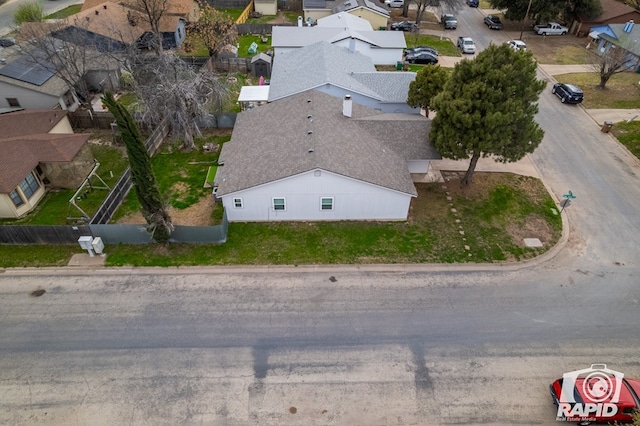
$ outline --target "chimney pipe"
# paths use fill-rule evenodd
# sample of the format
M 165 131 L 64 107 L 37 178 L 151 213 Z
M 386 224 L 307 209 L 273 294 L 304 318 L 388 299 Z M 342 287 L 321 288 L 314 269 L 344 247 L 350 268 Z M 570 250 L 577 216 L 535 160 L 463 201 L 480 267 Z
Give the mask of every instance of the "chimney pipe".
M 350 95 L 345 95 L 343 102 L 343 115 L 350 118 L 352 115 L 352 100 Z

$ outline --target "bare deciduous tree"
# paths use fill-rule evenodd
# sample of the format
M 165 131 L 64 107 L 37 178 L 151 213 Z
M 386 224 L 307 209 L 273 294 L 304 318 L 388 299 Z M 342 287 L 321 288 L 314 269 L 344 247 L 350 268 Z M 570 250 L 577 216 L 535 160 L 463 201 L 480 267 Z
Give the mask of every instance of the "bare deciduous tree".
M 214 74 L 206 71 L 196 71 L 190 68 L 177 56 L 164 54 L 150 58 L 139 58 L 133 69 L 133 74 L 136 81 L 136 92 L 143 103 L 139 118 L 145 125 L 152 126 L 160 122 L 165 118 L 169 120 L 174 137 L 183 140 L 185 149 L 191 149 L 195 148 L 194 135 L 200 136 L 201 132 L 197 124 L 197 119 L 208 116 L 210 110 L 220 111 L 228 92 L 225 84 L 220 81 Z
M 229 44 L 235 44 L 237 37 L 236 28 L 234 22 L 225 14 L 215 9 L 207 1 L 200 1 L 200 16 L 198 21 L 189 25 L 190 36 L 200 40 L 207 48 L 210 56 L 215 58 L 221 52 L 223 47 Z
M 20 30 L 20 35 L 23 40 L 24 52 L 31 60 L 61 78 L 70 89 L 74 91 L 82 106 L 91 109 L 91 90 L 85 77 L 89 69 L 104 69 L 105 57 L 86 39 L 81 30 L 87 23 L 75 21 L 71 27 L 68 22 L 60 22 L 49 24 L 37 24 L 23 25 Z M 65 34 L 60 39 L 54 36 Z
M 454 11 L 458 9 L 461 2 L 460 0 L 405 0 L 402 16 L 408 17 L 409 5 L 413 2 L 417 5 L 416 24 L 420 23 L 428 7 L 442 7 L 442 8 L 450 11 Z
M 592 55 L 593 62 L 592 63 L 593 68 L 600 78 L 600 81 L 597 87 L 601 89 L 605 89 L 607 83 L 612 76 L 618 73 L 630 70 L 634 64 L 629 60 L 627 51 L 621 47 L 613 46 L 613 45 L 604 51 L 592 50 L 593 57 Z
M 126 4 L 136 10 L 140 11 L 142 19 L 149 24 L 150 27 L 153 34 L 153 39 L 151 43 L 151 46 L 157 54 L 161 54 L 163 49 L 162 43 L 161 22 L 162 19 L 167 13 L 170 0 L 131 0 Z

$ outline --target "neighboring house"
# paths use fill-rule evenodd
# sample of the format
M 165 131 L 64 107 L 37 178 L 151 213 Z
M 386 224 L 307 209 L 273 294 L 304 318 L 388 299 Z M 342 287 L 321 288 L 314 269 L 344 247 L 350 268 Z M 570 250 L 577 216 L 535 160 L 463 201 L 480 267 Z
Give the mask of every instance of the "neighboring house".
M 395 65 L 402 60 L 403 51 L 406 47 L 406 43 L 404 33 L 395 31 L 374 31 L 367 20 L 345 13 L 338 13 L 318 20 L 316 26 L 309 27 L 305 26 L 273 26 L 272 31 L 272 46 L 276 55 L 322 41 L 344 47 L 370 57 L 375 65 Z
M 75 188 L 80 185 L 94 167 L 95 162 L 88 143 L 89 134 L 74 134 L 65 111 L 41 110 L 24 110 L 15 112 L 0 114 L 0 149 L 2 153 L 0 160 L 0 218 L 15 218 L 20 217 L 34 209 L 45 194 L 45 185 L 57 188 Z
M 68 18 L 68 26 L 55 32 L 55 37 L 75 44 L 84 41 L 101 52 L 109 52 L 120 51 L 132 45 L 142 49 L 149 48 L 153 38 L 151 28 L 141 12 L 121 4 L 108 1 L 82 11 Z M 159 25 L 162 37 L 163 48 L 168 49 L 180 46 L 186 37 L 186 19 L 180 16 L 167 14 L 162 17 Z
M 430 160 L 441 158 L 427 140 L 431 122 L 424 116 L 412 114 L 388 114 L 356 104 L 351 99 L 341 99 L 313 89 L 263 106 L 239 113 L 236 121 L 231 140 L 223 145 L 214 184 L 214 194 L 223 204 L 229 221 L 299 221 L 368 220 L 406 220 L 412 198 L 418 196 L 410 173 L 426 173 Z
M 46 66 L 37 63 L 19 47 L 15 46 L 4 48 L 0 53 L 0 108 L 49 109 L 60 109 L 73 111 L 78 108 L 79 102 L 74 93 L 64 81 L 52 71 L 54 65 Z
M 400 72 L 396 71 L 382 72 L 377 71 L 370 57 L 346 48 L 324 42 L 320 42 L 280 54 L 275 57 L 269 89 L 269 103 L 312 89 L 316 89 L 328 94 L 341 98 L 346 94 L 352 95 L 353 102 L 389 113 L 420 113 L 420 109 L 410 107 L 406 104 L 410 84 L 415 78 L 416 74 L 412 72 Z
M 390 16 L 389 10 L 383 5 L 377 1 L 365 0 L 348 0 L 344 1 L 332 0 L 303 0 L 303 9 L 305 22 L 310 20 L 314 22 L 325 17 L 343 12 L 368 20 L 372 28 L 386 29 L 388 20 Z
M 635 25 L 632 21 L 625 24 L 611 24 L 603 26 L 591 27 L 590 37 L 597 39 L 597 48 L 600 53 L 607 53 L 611 48 L 620 49 L 624 49 L 627 53 L 625 56 L 625 63 L 626 67 L 635 71 L 640 72 L 640 25 Z
M 184 18 L 189 22 L 197 21 L 199 14 L 199 7 L 197 2 L 193 0 L 168 0 L 164 2 L 165 9 L 164 14 L 167 15 L 178 16 Z M 82 11 L 101 5 L 107 1 L 114 4 L 123 4 L 132 9 L 142 10 L 140 0 L 85 0 L 82 5 Z
M 628 6 L 622 2 L 615 0 L 600 0 L 603 12 L 600 16 L 590 20 L 578 17 L 570 26 L 570 32 L 579 36 L 586 36 L 589 32 L 591 27 L 601 26 L 608 24 L 623 24 L 631 20 L 634 20 L 640 24 L 640 11 Z

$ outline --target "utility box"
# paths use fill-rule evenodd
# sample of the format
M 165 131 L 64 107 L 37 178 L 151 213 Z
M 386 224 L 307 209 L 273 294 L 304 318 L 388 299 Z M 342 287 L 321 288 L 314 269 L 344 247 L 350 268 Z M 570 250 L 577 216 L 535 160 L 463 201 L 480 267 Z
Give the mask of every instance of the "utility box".
M 78 242 L 81 248 L 87 250 L 89 254 L 89 256 L 94 256 L 93 245 L 93 241 L 95 239 L 91 236 L 82 236 L 78 238 Z
M 104 244 L 101 238 L 102 237 L 95 237 L 92 242 L 92 247 L 96 254 L 103 254 L 104 246 Z
M 604 133 L 609 133 L 612 128 L 613 124 L 613 122 L 609 121 L 605 121 L 602 126 L 601 131 Z

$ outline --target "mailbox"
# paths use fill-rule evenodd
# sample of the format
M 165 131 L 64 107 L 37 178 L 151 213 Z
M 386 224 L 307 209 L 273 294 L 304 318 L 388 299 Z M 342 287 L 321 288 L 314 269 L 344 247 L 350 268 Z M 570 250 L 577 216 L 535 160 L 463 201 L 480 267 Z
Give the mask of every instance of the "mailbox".
M 94 256 L 93 245 L 93 237 L 91 236 L 82 236 L 78 238 L 78 242 L 81 248 L 87 250 L 89 254 L 89 256 Z

